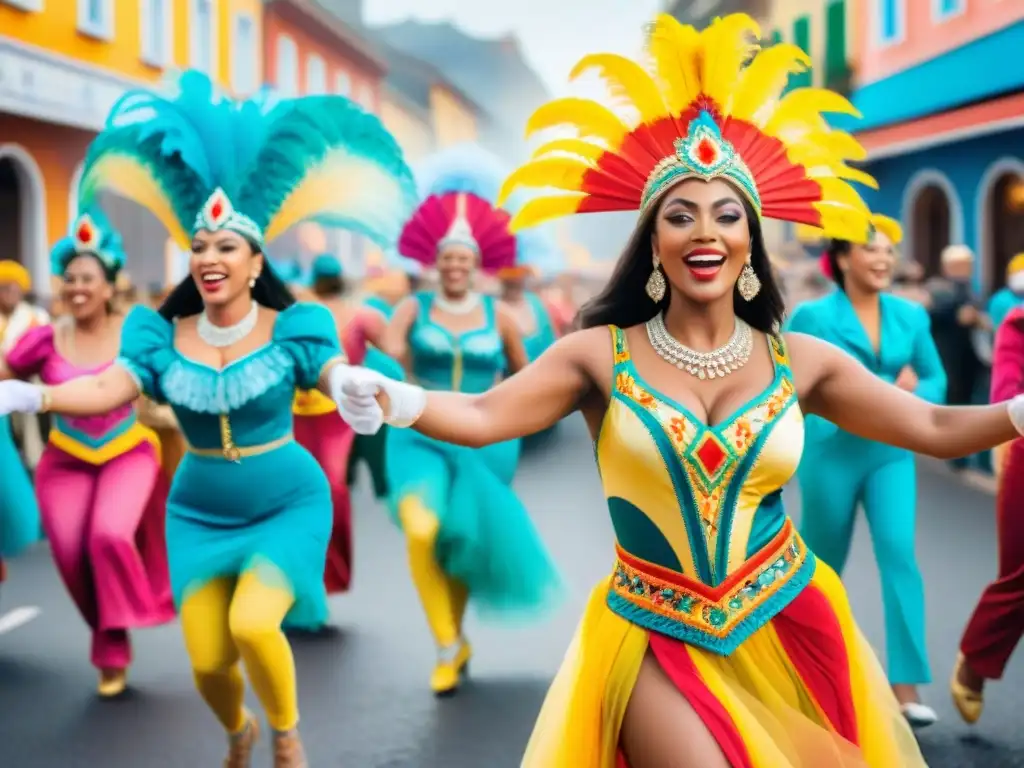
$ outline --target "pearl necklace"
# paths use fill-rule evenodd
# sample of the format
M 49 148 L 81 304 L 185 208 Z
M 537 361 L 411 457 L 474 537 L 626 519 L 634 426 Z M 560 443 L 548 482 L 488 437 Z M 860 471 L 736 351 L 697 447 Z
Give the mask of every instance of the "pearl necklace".
M 198 334 L 205 343 L 213 347 L 222 348 L 234 345 L 249 335 L 255 327 L 258 319 L 258 304 L 254 299 L 250 310 L 242 320 L 234 325 L 226 327 L 217 326 L 211 322 L 205 310 L 198 318 L 197 327 Z
M 468 293 L 458 300 L 451 300 L 447 298 L 439 292 L 434 297 L 433 302 L 436 307 L 447 313 L 455 315 L 463 315 L 468 314 L 476 309 L 480 303 L 480 296 L 476 293 Z
M 707 352 L 698 352 L 682 344 L 669 333 L 665 325 L 663 314 L 660 313 L 646 323 L 648 337 L 653 348 L 660 357 L 678 368 L 702 380 L 723 377 L 745 365 L 749 359 L 753 348 L 753 336 L 750 326 L 739 317 L 735 318 L 735 329 L 729 341 L 720 348 Z

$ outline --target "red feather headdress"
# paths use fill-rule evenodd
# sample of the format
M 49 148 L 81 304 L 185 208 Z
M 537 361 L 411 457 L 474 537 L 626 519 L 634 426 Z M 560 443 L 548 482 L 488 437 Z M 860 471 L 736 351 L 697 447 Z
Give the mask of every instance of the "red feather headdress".
M 806 70 L 810 58 L 797 46 L 781 43 L 762 50 L 755 42 L 761 32 L 755 21 L 743 13 L 718 19 L 702 33 L 663 14 L 651 26 L 648 68 L 613 53 L 587 56 L 574 69 L 572 77 L 595 68 L 605 79 L 618 107 L 626 107 L 633 117 L 629 122 L 604 105 L 582 98 L 561 98 L 539 108 L 528 121 L 527 134 L 564 125 L 575 129 L 575 137 L 555 139 L 538 148 L 532 159 L 505 179 L 498 204 L 519 187 L 554 188 L 571 194 L 542 196 L 529 201 L 511 221 L 514 230 L 573 213 L 650 209 L 670 187 L 687 178 L 725 179 L 740 189 L 760 216 L 802 223 L 824 229 L 831 237 L 862 238 L 868 226 L 869 211 L 848 180 L 875 187 L 872 177 L 845 164 L 865 157 L 865 151 L 851 135 L 830 128 L 822 113 L 858 114 L 846 98 L 821 88 L 799 88 L 783 94 L 790 74 Z

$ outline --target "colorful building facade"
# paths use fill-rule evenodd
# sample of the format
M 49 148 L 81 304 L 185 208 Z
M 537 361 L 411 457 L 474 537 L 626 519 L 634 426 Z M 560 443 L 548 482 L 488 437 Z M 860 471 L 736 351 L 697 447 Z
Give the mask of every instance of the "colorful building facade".
M 1015 253 L 1024 251 L 1024 66 L 1020 55 L 1024 47 L 1024 3 L 1001 0 L 862 0 L 854 5 L 853 25 L 860 31 L 853 42 L 854 90 L 851 98 L 864 117 L 851 126 L 868 151 L 867 170 L 878 179 L 880 189 L 865 196 L 874 209 L 902 220 L 906 234 L 903 249 L 931 274 L 938 272 L 941 249 L 951 243 L 967 244 L 976 254 L 976 287 L 987 295 L 1004 285 L 1006 265 Z
M 380 114 L 382 109 L 382 86 L 387 66 L 385 60 L 357 29 L 313 0 L 271 0 L 264 4 L 263 43 L 266 83 L 284 97 L 324 94 L 339 94 L 352 99 L 369 111 Z M 285 233 L 272 244 L 269 255 L 287 270 L 304 271 L 316 256 L 324 252 L 335 253 L 348 271 L 361 272 L 367 249 L 365 243 L 350 233 L 338 230 L 328 230 L 315 224 L 302 224 Z
M 166 69 L 198 68 L 208 72 L 225 87 L 236 92 L 254 91 L 260 82 L 259 27 L 263 13 L 261 0 L 0 0 L 0 228 L 7 233 L 0 258 L 16 258 L 31 269 L 39 292 L 49 291 L 48 256 L 50 244 L 65 234 L 75 211 L 77 184 L 86 147 L 101 127 L 111 106 L 129 88 L 156 87 Z M 161 255 L 166 234 L 154 218 L 125 200 L 108 200 L 111 217 L 124 236 L 132 274 L 138 284 L 163 282 L 167 268 Z

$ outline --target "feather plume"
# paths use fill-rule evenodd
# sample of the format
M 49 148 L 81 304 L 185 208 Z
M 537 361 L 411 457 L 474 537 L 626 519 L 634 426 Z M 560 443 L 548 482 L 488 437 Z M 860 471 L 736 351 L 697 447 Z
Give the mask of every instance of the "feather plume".
M 415 170 L 418 192 L 421 199 L 451 192 L 465 192 L 492 203 L 496 200 L 501 183 L 507 171 L 493 154 L 474 144 L 461 144 L 444 149 L 424 159 Z

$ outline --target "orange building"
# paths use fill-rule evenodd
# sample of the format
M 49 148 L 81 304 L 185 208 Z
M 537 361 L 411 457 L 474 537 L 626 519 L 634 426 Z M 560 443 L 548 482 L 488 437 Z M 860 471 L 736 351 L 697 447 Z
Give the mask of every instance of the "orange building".
M 285 97 L 319 94 L 339 94 L 349 97 L 368 110 L 379 114 L 381 109 L 381 90 L 386 64 L 375 50 L 353 27 L 312 0 L 270 0 L 264 4 L 264 31 L 263 42 L 266 82 Z M 294 228 L 275 241 L 270 248 L 270 257 L 304 269 L 316 255 L 325 251 L 335 253 L 348 270 L 354 268 L 363 260 L 366 248 L 361 239 L 342 231 L 327 231 L 315 224 L 305 224 Z
M 30 267 L 40 292 L 47 292 L 49 245 L 65 234 L 75 210 L 78 173 L 88 144 L 102 126 L 111 106 L 127 89 L 157 85 L 167 69 L 201 68 L 235 93 L 254 91 L 260 84 L 262 0 L 0 0 L 0 188 L 0 231 L 5 232 L 0 258 L 15 258 Z M 109 200 L 109 214 L 123 234 L 130 261 L 129 269 L 139 284 L 163 281 L 165 267 L 162 256 L 166 234 L 156 221 L 125 200 Z

